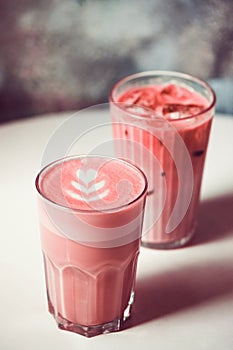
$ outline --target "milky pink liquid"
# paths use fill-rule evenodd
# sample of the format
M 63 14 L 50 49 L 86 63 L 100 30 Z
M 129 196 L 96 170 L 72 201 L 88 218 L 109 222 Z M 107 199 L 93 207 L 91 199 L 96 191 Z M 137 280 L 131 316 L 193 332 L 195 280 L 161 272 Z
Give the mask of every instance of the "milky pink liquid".
M 138 146 L 128 147 L 118 147 L 118 156 L 124 157 L 133 161 L 144 170 L 148 178 L 149 186 L 149 193 L 147 201 L 145 218 L 146 232 L 142 237 L 144 245 L 160 248 L 171 248 L 185 244 L 192 236 L 196 227 L 198 205 L 204 164 L 213 114 L 207 113 L 202 113 L 207 107 L 209 103 L 205 97 L 187 87 L 172 83 L 154 85 L 136 86 L 127 89 L 113 98 L 115 102 L 123 103 L 117 111 L 117 107 L 112 108 L 113 128 L 115 139 L 132 140 Z M 176 201 L 179 189 L 184 192 L 191 186 L 189 177 L 183 178 L 182 184 L 179 183 L 178 174 L 173 157 L 159 137 L 153 136 L 153 127 L 157 134 L 162 136 L 171 147 L 172 153 L 176 152 L 177 143 L 176 138 L 176 129 L 183 140 L 190 157 L 193 171 L 193 187 L 191 199 L 184 217 L 172 232 L 167 233 L 167 225 Z M 173 126 L 175 131 L 164 131 L 161 126 L 161 134 L 159 128 L 150 116 L 149 109 L 163 117 Z M 144 149 L 150 151 L 160 164 L 160 172 L 156 171 Z M 186 163 L 182 164 L 183 151 L 179 153 L 180 163 L 180 170 L 184 175 Z
M 38 191 L 46 198 L 55 203 L 55 216 L 48 215 L 51 208 L 51 203 L 45 205 L 45 200 L 40 196 L 40 218 L 42 249 L 43 250 L 49 310 L 55 317 L 60 328 L 69 330 L 89 336 L 109 330 L 119 330 L 119 322 L 127 316 L 124 312 L 132 301 L 142 222 L 142 215 L 144 206 L 146 191 L 145 179 L 141 172 L 126 163 L 113 160 L 109 162 L 98 164 L 98 158 L 87 158 L 89 161 L 73 158 L 65 161 L 56 163 L 41 173 L 38 179 Z M 74 217 L 76 216 L 89 226 L 95 235 L 95 229 L 104 228 L 111 236 L 111 229 L 125 225 L 135 218 L 141 215 L 136 228 L 137 232 L 134 239 L 127 242 L 121 241 L 119 245 L 110 242 L 106 247 L 97 241 L 91 244 L 76 241 L 74 236 L 69 237 L 69 228 L 66 233 L 57 229 L 55 221 L 72 221 L 72 226 L 76 225 L 65 207 L 74 208 Z M 115 325 L 96 330 L 97 325 L 109 323 L 115 321 Z M 93 184 L 98 184 L 95 191 L 91 191 Z M 119 181 L 124 191 L 119 190 Z M 82 239 L 82 233 L 76 232 Z M 77 223 L 77 231 L 79 231 L 79 227 Z M 93 172 L 93 168 L 98 170 Z

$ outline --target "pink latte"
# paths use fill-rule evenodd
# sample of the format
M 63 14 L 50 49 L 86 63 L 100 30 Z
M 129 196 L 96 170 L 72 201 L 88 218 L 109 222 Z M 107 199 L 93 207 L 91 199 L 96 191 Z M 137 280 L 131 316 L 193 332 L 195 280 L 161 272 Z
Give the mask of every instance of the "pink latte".
M 196 227 L 197 213 L 202 176 L 209 136 L 214 110 L 215 97 L 206 84 L 185 74 L 173 72 L 154 72 L 134 74 L 117 83 L 111 93 L 113 129 L 115 140 L 122 140 L 116 145 L 117 156 L 130 160 L 143 169 L 147 176 L 149 185 L 149 195 L 147 201 L 145 216 L 145 235 L 143 235 L 143 244 L 150 247 L 159 248 L 171 248 L 183 245 L 192 237 Z
M 146 191 L 146 181 L 142 172 L 128 163 L 115 159 L 91 156 L 89 157 L 74 157 L 53 163 L 42 171 L 37 178 L 37 188 L 40 194 L 40 211 L 42 247 L 44 259 L 49 310 L 54 316 L 60 328 L 76 332 L 88 336 L 119 329 L 122 322 L 128 315 L 134 292 L 135 277 Z

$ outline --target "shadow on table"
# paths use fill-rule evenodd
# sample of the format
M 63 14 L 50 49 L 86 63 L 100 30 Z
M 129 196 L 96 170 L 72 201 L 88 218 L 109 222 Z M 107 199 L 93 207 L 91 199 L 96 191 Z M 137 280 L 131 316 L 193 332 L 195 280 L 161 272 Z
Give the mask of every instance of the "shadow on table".
M 191 245 L 196 245 L 218 240 L 233 234 L 233 193 L 220 197 L 214 198 L 204 201 L 200 203 L 198 225 L 194 238 Z
M 125 328 L 129 328 L 162 317 L 166 315 L 186 308 L 195 306 L 207 301 L 233 292 L 233 253 L 232 258 L 226 257 L 226 259 L 214 259 L 205 263 L 201 262 L 194 262 L 184 265 L 182 269 L 172 269 L 162 274 L 157 274 L 137 281 L 136 288 L 136 299 L 133 311 L 133 317 L 125 323 Z M 196 237 L 193 241 L 192 246 L 222 239 L 232 234 L 233 230 L 233 195 L 204 201 L 201 205 L 199 223 Z

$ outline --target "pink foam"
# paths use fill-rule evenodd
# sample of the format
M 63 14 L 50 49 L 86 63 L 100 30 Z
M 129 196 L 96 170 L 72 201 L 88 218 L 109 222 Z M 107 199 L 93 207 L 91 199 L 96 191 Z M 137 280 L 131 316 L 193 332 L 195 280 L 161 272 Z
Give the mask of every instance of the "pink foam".
M 104 210 L 116 208 L 127 204 L 135 200 L 143 190 L 144 180 L 142 173 L 127 163 L 111 159 L 106 161 L 104 158 L 89 157 L 84 159 L 76 158 L 70 158 L 65 161 L 56 164 L 48 169 L 42 177 L 40 186 L 43 195 L 55 203 L 77 209 L 92 210 Z

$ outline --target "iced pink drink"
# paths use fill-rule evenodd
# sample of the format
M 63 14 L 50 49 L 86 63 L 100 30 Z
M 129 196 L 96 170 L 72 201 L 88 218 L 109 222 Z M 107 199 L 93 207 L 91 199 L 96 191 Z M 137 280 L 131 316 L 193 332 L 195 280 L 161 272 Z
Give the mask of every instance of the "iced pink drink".
M 136 269 L 144 207 L 147 187 L 145 176 L 140 170 L 126 162 L 114 159 L 90 156 L 69 158 L 54 163 L 43 169 L 37 178 L 37 189 L 40 194 L 39 199 L 41 237 L 45 271 L 49 311 L 53 314 L 60 328 L 76 332 L 87 336 L 91 336 L 106 332 L 119 330 L 122 322 L 128 317 L 133 300 Z
M 124 79 L 115 86 L 111 94 L 113 129 L 115 140 L 121 140 L 116 147 L 117 155 L 131 160 L 145 171 L 149 184 L 149 189 L 146 209 L 144 233 L 142 239 L 144 245 L 157 248 L 172 248 L 186 244 L 194 234 L 197 220 L 197 212 L 203 171 L 210 129 L 214 110 L 215 98 L 214 94 L 207 84 L 189 76 L 180 73 L 151 72 L 136 75 Z M 169 227 L 169 221 L 172 216 L 172 223 Z M 128 143 L 124 143 L 127 139 Z

